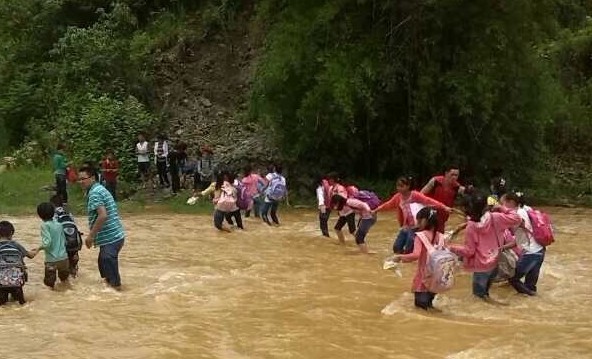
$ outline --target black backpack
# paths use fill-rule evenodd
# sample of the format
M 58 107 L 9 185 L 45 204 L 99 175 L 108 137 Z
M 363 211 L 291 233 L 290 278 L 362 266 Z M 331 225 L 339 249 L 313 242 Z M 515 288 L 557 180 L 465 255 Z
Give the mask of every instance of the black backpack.
M 63 212 L 58 214 L 57 218 L 57 222 L 62 224 L 66 240 L 65 244 L 67 252 L 72 252 L 81 250 L 82 246 L 82 233 L 78 229 L 71 215 L 67 212 Z

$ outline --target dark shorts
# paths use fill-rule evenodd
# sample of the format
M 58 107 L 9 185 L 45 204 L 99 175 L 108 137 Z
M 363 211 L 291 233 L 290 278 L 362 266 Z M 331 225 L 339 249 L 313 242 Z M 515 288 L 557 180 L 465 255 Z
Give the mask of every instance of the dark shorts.
M 45 269 L 44 284 L 50 287 L 54 287 L 58 277 L 59 277 L 60 281 L 64 281 L 67 280 L 70 274 L 69 261 L 70 260 L 66 259 L 56 262 L 45 262 Z
M 335 225 L 334 229 L 337 230 L 341 230 L 347 223 L 350 234 L 354 234 L 356 231 L 355 213 L 352 213 L 346 216 L 340 216 Z
M 150 166 L 150 162 L 138 162 L 138 169 L 139 173 L 144 175 L 147 174 L 148 174 Z

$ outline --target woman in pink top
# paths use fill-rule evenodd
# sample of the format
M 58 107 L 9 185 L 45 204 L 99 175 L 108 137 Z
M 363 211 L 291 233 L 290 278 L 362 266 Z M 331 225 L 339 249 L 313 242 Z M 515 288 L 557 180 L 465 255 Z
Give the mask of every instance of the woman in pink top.
M 396 182 L 396 187 L 397 193 L 388 200 L 375 209 L 375 213 L 385 210 L 391 210 L 396 209 L 398 222 L 401 228 L 393 245 L 393 251 L 400 254 L 411 253 L 414 247 L 414 240 L 416 228 L 415 220 L 412 208 L 412 204 L 418 204 L 422 206 L 431 206 L 445 211 L 449 213 L 454 210 L 434 199 L 428 197 L 417 191 L 411 190 L 411 177 L 399 177 Z
M 405 255 L 396 255 L 393 260 L 398 261 L 408 262 L 417 261 L 418 263 L 416 274 L 413 280 L 412 289 L 415 295 L 415 306 L 422 309 L 427 310 L 433 309 L 433 301 L 436 294 L 428 290 L 424 284 L 426 272 L 426 265 L 428 252 L 425 246 L 416 233 L 414 240 L 413 252 Z M 441 243 L 443 235 L 437 231 L 438 225 L 438 215 L 436 209 L 431 207 L 423 207 L 417 214 L 417 227 L 421 234 L 433 244 Z
M 371 227 L 375 224 L 376 220 L 368 204 L 354 198 L 346 198 L 337 194 L 331 198 L 331 207 L 339 211 L 341 219 L 341 213 L 346 212 L 357 213 L 360 217 L 359 225 L 357 230 L 355 233 L 355 240 L 362 253 L 369 253 L 367 244 L 365 238 Z M 345 240 L 343 232 L 336 229 L 336 232 L 339 239 L 340 243 L 344 244 Z
M 521 218 L 515 212 L 500 206 L 493 207 L 491 212 L 487 211 L 487 197 L 479 193 L 473 193 L 468 199 L 466 206 L 466 211 L 469 217 L 469 221 L 466 228 L 464 245 L 450 245 L 450 250 L 460 256 L 464 257 L 464 268 L 473 273 L 473 294 L 485 300 L 489 300 L 489 290 L 493 281 L 497 274 L 497 268 L 499 255 L 504 246 L 504 231 L 517 226 L 521 223 Z M 507 244 L 511 247 L 516 244 Z
M 244 176 L 242 179 L 242 183 L 246 186 L 246 191 L 250 199 L 249 205 L 245 213 L 245 217 L 250 217 L 251 210 L 254 210 L 255 217 L 259 218 L 260 214 L 260 209 L 259 211 L 260 203 L 258 199 L 259 195 L 260 197 L 259 188 L 265 187 L 267 181 L 257 173 L 253 173 L 252 169 L 253 168 L 249 165 L 244 168 Z

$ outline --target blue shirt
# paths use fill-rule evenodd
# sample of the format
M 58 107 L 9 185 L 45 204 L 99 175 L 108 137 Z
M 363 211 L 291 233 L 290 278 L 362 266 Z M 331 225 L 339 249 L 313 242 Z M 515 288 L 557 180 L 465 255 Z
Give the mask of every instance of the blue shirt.
M 57 222 L 52 219 L 52 220 L 42 222 L 41 227 L 41 247 L 45 253 L 45 262 L 48 263 L 58 262 L 68 258 L 67 255 L 65 243 L 65 236 L 62 224 Z
M 94 241 L 96 246 L 101 246 L 113 243 L 123 239 L 125 235 L 116 203 L 109 191 L 105 187 L 98 183 L 94 183 L 90 188 L 87 195 L 87 208 L 89 223 L 89 229 L 93 227 L 98 217 L 98 208 L 102 206 L 104 207 L 107 213 L 107 219 L 100 230 L 95 237 Z

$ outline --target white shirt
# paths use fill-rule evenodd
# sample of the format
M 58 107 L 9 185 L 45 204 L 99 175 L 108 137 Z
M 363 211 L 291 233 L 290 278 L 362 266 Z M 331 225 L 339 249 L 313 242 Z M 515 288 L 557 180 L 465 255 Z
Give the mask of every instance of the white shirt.
M 325 199 L 323 186 L 318 186 L 316 190 L 316 194 L 318 202 L 318 206 L 325 206 Z
M 527 206 L 518 209 L 517 213 L 523 221 L 524 228 L 520 227 L 515 232 L 517 243 L 521 245 L 526 255 L 540 252 L 544 247 L 539 244 L 534 238 L 532 234 L 532 224 L 528 215 L 528 210 L 531 210 L 531 208 Z
M 147 141 L 143 141 L 145 142 L 138 142 L 136 146 L 137 152 L 137 161 L 142 163 L 145 162 L 149 162 L 148 145 L 149 145 Z
M 162 154 L 160 157 L 158 154 L 158 150 L 159 142 L 156 142 L 154 146 L 154 152 L 155 158 L 159 157 L 164 158 L 162 157 L 167 158 L 168 156 L 168 145 L 167 141 L 163 141 L 162 148 L 163 153 Z

